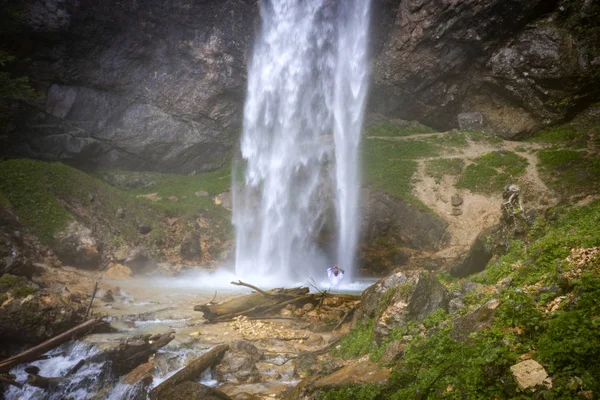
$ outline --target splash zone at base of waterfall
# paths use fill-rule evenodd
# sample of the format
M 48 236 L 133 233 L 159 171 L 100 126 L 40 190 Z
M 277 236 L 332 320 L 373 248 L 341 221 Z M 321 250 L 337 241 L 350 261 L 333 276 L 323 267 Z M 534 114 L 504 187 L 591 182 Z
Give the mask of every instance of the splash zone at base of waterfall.
M 236 275 L 254 281 L 289 282 L 324 277 L 328 265 L 337 264 L 346 271 L 346 280 L 351 281 L 353 276 L 359 224 L 359 197 L 360 179 L 358 155 L 369 73 L 367 43 L 369 15 L 369 0 L 346 0 L 338 2 L 323 0 L 273 0 L 261 2 L 262 25 L 249 63 L 248 84 L 240 156 L 234 167 L 234 207 L 233 220 L 236 230 Z

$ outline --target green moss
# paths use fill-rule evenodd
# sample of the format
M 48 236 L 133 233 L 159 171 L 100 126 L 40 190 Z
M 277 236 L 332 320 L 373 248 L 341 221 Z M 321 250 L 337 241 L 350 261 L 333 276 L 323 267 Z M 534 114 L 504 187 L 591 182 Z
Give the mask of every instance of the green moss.
M 468 136 L 459 131 L 450 131 L 445 133 L 432 137 L 425 138 L 424 140 L 431 143 L 441 146 L 445 148 L 459 148 L 468 146 Z
M 416 158 L 434 155 L 438 150 L 437 146 L 420 141 L 413 140 L 399 141 L 392 141 L 372 139 L 367 139 L 364 144 L 362 154 L 365 179 L 374 189 L 378 189 L 425 209 L 424 205 L 412 195 L 413 177 L 417 167 Z
M 571 194 L 575 191 L 582 193 L 595 193 L 599 187 L 600 179 L 600 160 L 597 155 L 579 151 L 567 149 L 547 149 L 538 152 L 539 162 L 538 167 L 541 175 L 548 185 L 565 194 Z
M 19 217 L 24 226 L 33 231 L 44 243 L 52 244 L 57 233 L 63 230 L 71 219 L 71 211 L 79 212 L 77 216 L 85 224 L 92 215 L 110 221 L 112 225 L 126 241 L 138 240 L 137 222 L 142 221 L 151 224 L 154 230 L 161 230 L 159 220 L 165 217 L 166 210 L 152 204 L 148 204 L 83 172 L 60 163 L 52 163 L 24 159 L 0 162 L 0 193 L 9 200 L 11 207 Z M 114 217 L 118 208 L 126 209 L 126 217 L 122 219 Z
M 489 317 L 487 328 L 469 334 L 466 340 L 457 339 L 449 316 L 440 311 L 431 315 L 422 323 L 426 326 L 425 336 L 414 331 L 415 326 L 392 332 L 379 347 L 374 345 L 368 329 L 361 328 L 360 334 L 351 333 L 362 350 L 354 353 L 363 355 L 368 350 L 372 360 L 379 360 L 390 342 L 404 334 L 411 334 L 413 339 L 405 345 L 402 360 L 393 365 L 394 369 L 387 384 L 379 387 L 379 398 L 392 399 L 490 399 L 530 398 L 514 388 L 511 392 L 509 383 L 514 381 L 509 370 L 523 353 L 532 353 L 535 360 L 541 363 L 553 377 L 553 388 L 544 392 L 544 398 L 563 399 L 577 398 L 579 387 L 596 392 L 600 389 L 600 365 L 596 361 L 600 356 L 600 263 L 589 261 L 584 265 L 569 261 L 567 257 L 573 248 L 592 248 L 600 246 L 600 200 L 584 207 L 562 207 L 549 210 L 546 217 L 540 216 L 526 240 L 511 243 L 508 252 L 486 268 L 484 272 L 467 279 L 473 281 L 495 286 L 495 290 L 484 289 L 465 298 L 466 303 L 477 307 L 493 296 L 500 300 L 500 306 Z M 559 311 L 547 312 L 549 301 L 564 295 Z M 582 275 L 566 283 L 563 275 Z M 455 285 L 463 280 L 441 279 Z M 540 288 L 551 288 L 548 292 Z
M 376 351 L 378 347 L 375 341 L 373 332 L 374 320 L 369 320 L 368 322 L 359 325 L 348 334 L 342 338 L 338 346 L 334 350 L 333 354 L 339 357 L 348 358 L 359 357 L 372 352 Z
M 25 278 L 20 276 L 16 276 L 8 274 L 5 274 L 0 277 L 0 293 L 11 292 L 15 298 L 20 298 L 25 297 L 38 291 L 36 288 L 29 286 L 29 281 Z M 0 302 L 1 305 L 6 299 Z
M 319 398 L 321 400 L 346 400 L 350 399 L 371 400 L 379 399 L 382 390 L 380 385 L 368 384 L 359 384 L 355 385 L 351 385 L 337 389 L 325 390 L 320 393 Z
M 390 122 L 382 122 L 367 128 L 367 136 L 384 137 L 394 137 L 409 136 L 419 134 L 433 133 L 438 132 L 434 129 L 415 122 L 407 122 L 404 124 L 394 124 Z
M 457 176 L 461 174 L 465 167 L 465 163 L 463 159 L 459 158 L 452 158 L 448 159 L 436 159 L 427 161 L 425 165 L 425 173 L 433 178 L 439 184 L 444 176 Z
M 488 153 L 473 160 L 473 164 L 468 166 L 456 184 L 456 188 L 464 188 L 476 193 L 490 194 L 496 192 L 501 192 L 505 185 L 515 182 L 513 181 L 524 173 L 528 164 L 527 160 L 512 152 L 506 151 L 497 151 Z

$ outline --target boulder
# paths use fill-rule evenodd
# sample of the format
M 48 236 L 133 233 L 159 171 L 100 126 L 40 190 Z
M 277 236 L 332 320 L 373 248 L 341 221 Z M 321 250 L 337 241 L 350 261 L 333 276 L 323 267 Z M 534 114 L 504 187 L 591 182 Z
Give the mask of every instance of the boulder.
M 130 279 L 133 274 L 130 268 L 124 265 L 120 264 L 110 263 L 108 269 L 104 274 L 105 279 L 112 280 L 119 280 Z
M 96 240 L 92 235 L 92 230 L 75 221 L 72 221 L 64 231 L 57 234 L 56 239 L 56 243 L 53 247 L 54 252 L 63 263 L 81 268 L 96 268 L 100 266 L 101 258 Z
M 483 129 L 484 123 L 483 117 L 482 113 L 478 112 L 467 112 L 458 114 L 457 119 L 459 128 L 462 130 L 478 131 Z
M 69 329 L 82 322 L 87 305 L 75 302 L 73 297 L 62 296 L 58 293 L 52 293 L 45 290 L 29 290 L 25 292 L 22 288 L 29 287 L 29 284 L 11 289 L 12 295 L 0 306 L 0 325 L 1 349 L 5 350 L 12 345 L 31 345 L 40 343 L 53 337 Z M 20 297 L 21 292 L 26 297 Z
M 494 253 L 495 249 L 494 243 L 490 238 L 497 233 L 500 228 L 498 224 L 482 231 L 477 237 L 471 246 L 466 256 L 462 261 L 452 266 L 449 273 L 453 276 L 461 278 L 483 271 L 488 263 L 491 259 Z
M 448 310 L 449 297 L 447 291 L 434 275 L 426 271 L 408 271 L 406 272 L 398 272 L 381 280 L 367 289 L 363 294 L 360 306 L 355 317 L 355 322 L 365 321 L 371 318 L 376 318 L 374 331 L 377 341 L 389 334 L 392 330 L 406 325 L 412 321 L 421 321 L 434 312 L 440 309 Z
M 237 341 L 225 355 L 222 361 L 216 367 L 217 375 L 223 380 L 228 382 L 245 383 L 255 383 L 260 381 L 260 373 L 255 363 L 262 358 L 262 354 L 252 343 L 245 341 Z
M 535 390 L 536 386 L 544 386 L 549 389 L 552 389 L 552 380 L 548 375 L 544 367 L 534 360 L 530 359 L 518 363 L 510 367 L 510 369 L 520 389 L 525 390 Z

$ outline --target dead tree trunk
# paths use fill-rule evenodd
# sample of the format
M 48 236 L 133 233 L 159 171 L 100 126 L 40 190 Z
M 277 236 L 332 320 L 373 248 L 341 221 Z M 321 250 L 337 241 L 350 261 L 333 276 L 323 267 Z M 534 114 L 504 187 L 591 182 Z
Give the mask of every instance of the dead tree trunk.
M 135 337 L 127 340 L 121 343 L 115 348 L 103 352 L 93 357 L 91 362 L 99 362 L 108 361 L 112 363 L 113 372 L 117 376 L 121 376 L 129 372 L 141 364 L 147 362 L 152 355 L 159 349 L 166 345 L 174 339 L 174 332 L 172 331 L 166 333 L 157 335 L 147 335 Z
M 258 292 L 234 298 L 220 304 L 209 303 L 195 306 L 193 310 L 202 312 L 206 320 L 211 323 L 225 321 L 240 316 L 268 316 L 289 304 L 302 305 L 307 303 L 320 304 L 326 297 L 336 297 L 344 302 L 360 300 L 360 296 L 323 293 L 309 294 L 309 289 L 305 287 L 286 289 L 278 288 L 264 291 L 252 285 L 239 281 L 230 283 L 239 286 L 245 286 L 255 290 Z
M 37 359 L 41 355 L 55 348 L 65 342 L 82 333 L 87 333 L 97 324 L 103 319 L 101 318 L 96 318 L 85 322 L 53 338 L 38 345 L 19 354 L 0 362 L 0 371 L 7 371 L 19 364 Z
M 200 376 L 202 372 L 220 361 L 224 354 L 229 349 L 229 345 L 223 344 L 215 347 L 201 356 L 156 387 L 150 392 L 150 400 L 155 400 L 159 399 L 160 393 L 164 390 L 187 380 L 194 380 Z

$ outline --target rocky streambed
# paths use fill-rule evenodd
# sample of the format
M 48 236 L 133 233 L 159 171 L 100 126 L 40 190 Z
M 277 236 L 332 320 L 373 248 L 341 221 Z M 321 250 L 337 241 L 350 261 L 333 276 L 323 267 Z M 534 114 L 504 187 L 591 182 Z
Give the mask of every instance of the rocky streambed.
M 270 318 L 256 319 L 240 316 L 225 322 L 208 323 L 202 313 L 193 310 L 194 305 L 215 303 L 242 296 L 251 292 L 249 288 L 223 285 L 216 289 L 208 289 L 202 277 L 190 278 L 149 278 L 106 282 L 98 292 L 91 315 L 104 315 L 111 328 L 107 333 L 93 333 L 78 341 L 71 341 L 49 352 L 42 359 L 16 366 L 10 372 L 23 387 L 11 386 L 5 394 L 6 399 L 137 399 L 156 398 L 188 398 L 208 389 L 197 384 L 219 389 L 214 396 L 224 394 L 234 399 L 277 398 L 292 390 L 303 378 L 317 367 L 340 369 L 322 358 L 317 365 L 317 356 L 334 345 L 340 335 L 348 330 L 349 323 L 337 324 L 353 305 L 342 304 L 335 297 L 327 298 L 317 307 L 310 304 L 298 308 L 293 305 L 286 306 Z M 184 384 L 177 385 L 155 397 L 149 396 L 153 389 L 204 354 L 220 345 L 228 345 L 229 349 L 216 364 Z M 116 360 L 114 350 L 129 345 L 152 346 L 153 342 L 164 340 L 168 342 L 137 364 L 123 368 L 121 359 Z M 33 374 L 50 380 L 38 387 L 31 385 L 32 367 L 37 367 Z

